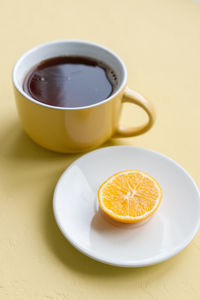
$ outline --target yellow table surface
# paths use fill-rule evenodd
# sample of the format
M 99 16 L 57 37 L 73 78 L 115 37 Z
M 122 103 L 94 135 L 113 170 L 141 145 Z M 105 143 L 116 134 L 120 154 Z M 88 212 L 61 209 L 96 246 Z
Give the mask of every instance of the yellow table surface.
M 99 1 L 91 0 L 59 0 L 55 1 L 39 0 L 29 1 L 0 1 L 1 76 L 0 101 L 0 300 L 32 300 L 99 299 L 103 300 L 128 299 L 200 299 L 200 231 L 190 245 L 178 255 L 167 261 L 154 266 L 137 269 L 126 269 L 108 266 L 91 260 L 73 248 L 62 235 L 56 225 L 52 211 L 52 195 L 56 183 L 63 170 L 80 155 L 61 155 L 43 149 L 32 142 L 25 134 L 20 124 L 16 110 L 11 79 L 11 70 L 16 60 L 23 52 L 36 45 L 47 41 L 59 39 L 85 39 L 105 45 L 119 54 L 126 63 L 129 75 L 128 82 L 129 86 L 143 93 L 154 103 L 157 113 L 157 122 L 151 131 L 135 138 L 112 140 L 105 145 L 122 144 L 140 146 L 161 152 L 178 161 L 193 177 L 200 184 L 199 167 L 200 142 L 199 138 L 200 120 L 200 1 L 188 0 L 123 0 L 103 0 Z M 122 122 L 132 124 L 132 114 L 135 114 L 134 124 L 142 122 L 145 116 L 142 112 L 127 105 L 123 111 Z

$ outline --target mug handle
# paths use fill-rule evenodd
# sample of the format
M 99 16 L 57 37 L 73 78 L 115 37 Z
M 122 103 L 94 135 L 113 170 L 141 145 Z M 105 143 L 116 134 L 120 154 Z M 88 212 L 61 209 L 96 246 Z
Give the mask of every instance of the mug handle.
M 135 127 L 126 127 L 119 125 L 113 137 L 129 137 L 136 136 L 142 134 L 150 129 L 153 125 L 155 121 L 155 114 L 154 109 L 151 103 L 141 95 L 137 92 L 132 90 L 127 87 L 125 91 L 122 99 L 122 103 L 130 103 L 135 104 L 139 106 L 144 109 L 148 116 L 148 121 L 143 125 Z

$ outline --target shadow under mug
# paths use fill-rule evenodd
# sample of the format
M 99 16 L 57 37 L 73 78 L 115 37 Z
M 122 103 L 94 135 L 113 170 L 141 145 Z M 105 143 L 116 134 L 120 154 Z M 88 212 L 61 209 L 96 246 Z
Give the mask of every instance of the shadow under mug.
M 13 80 L 16 102 L 18 111 L 22 125 L 27 134 L 37 143 L 46 148 L 57 152 L 68 153 L 84 152 L 99 146 L 111 137 L 129 137 L 138 135 L 143 133 L 151 128 L 155 120 L 155 114 L 151 103 L 135 91 L 131 90 L 127 87 L 127 71 L 122 59 L 110 50 L 104 47 L 94 43 L 84 41 L 72 40 L 65 40 L 63 41 L 55 41 L 43 44 L 31 49 L 22 55 L 15 64 L 13 71 Z M 95 104 L 88 106 L 67 108 L 65 107 L 56 107 L 42 103 L 32 98 L 23 91 L 23 82 L 26 75 L 31 68 L 43 60 L 59 56 L 65 56 L 67 55 L 90 57 L 102 61 L 111 67 L 116 73 L 118 80 L 118 86 L 115 92 L 108 98 Z M 141 126 L 128 128 L 119 126 L 119 119 L 122 106 L 126 102 L 133 103 L 143 108 L 148 115 L 148 119 L 147 123 Z

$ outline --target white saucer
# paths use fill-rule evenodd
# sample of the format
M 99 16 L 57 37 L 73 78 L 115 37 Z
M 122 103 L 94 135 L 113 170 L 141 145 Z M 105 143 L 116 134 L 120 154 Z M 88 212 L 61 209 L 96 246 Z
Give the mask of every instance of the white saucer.
M 125 267 L 137 267 L 150 265 L 161 262 L 175 255 L 187 246 L 191 241 L 199 229 L 200 221 L 200 198 L 199 191 L 194 181 L 188 173 L 179 165 L 174 161 L 164 155 L 145 149 L 128 146 L 115 146 L 111 147 L 103 148 L 91 152 L 83 156 L 71 164 L 62 175 L 59 180 L 55 189 L 53 204 L 55 218 L 60 229 L 69 242 L 79 250 L 88 256 L 94 259 L 108 264 Z M 97 191 L 102 182 L 117 171 L 139 169 L 153 176 L 159 183 L 163 191 L 163 197 L 160 207 L 150 219 L 143 223 L 133 225 L 127 224 L 122 224 L 112 221 L 101 212 L 97 200 Z

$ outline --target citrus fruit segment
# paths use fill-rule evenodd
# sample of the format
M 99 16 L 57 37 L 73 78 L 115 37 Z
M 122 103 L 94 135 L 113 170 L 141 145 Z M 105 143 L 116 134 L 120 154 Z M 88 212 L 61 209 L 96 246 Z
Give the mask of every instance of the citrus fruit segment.
M 132 223 L 140 221 L 145 219 L 155 212 L 159 205 L 162 197 L 162 191 L 157 181 L 149 175 L 141 171 L 137 170 L 129 170 L 127 171 L 122 171 L 116 174 L 107 179 L 100 187 L 98 191 L 98 198 L 99 204 L 103 211 L 112 218 L 118 221 L 125 223 Z

